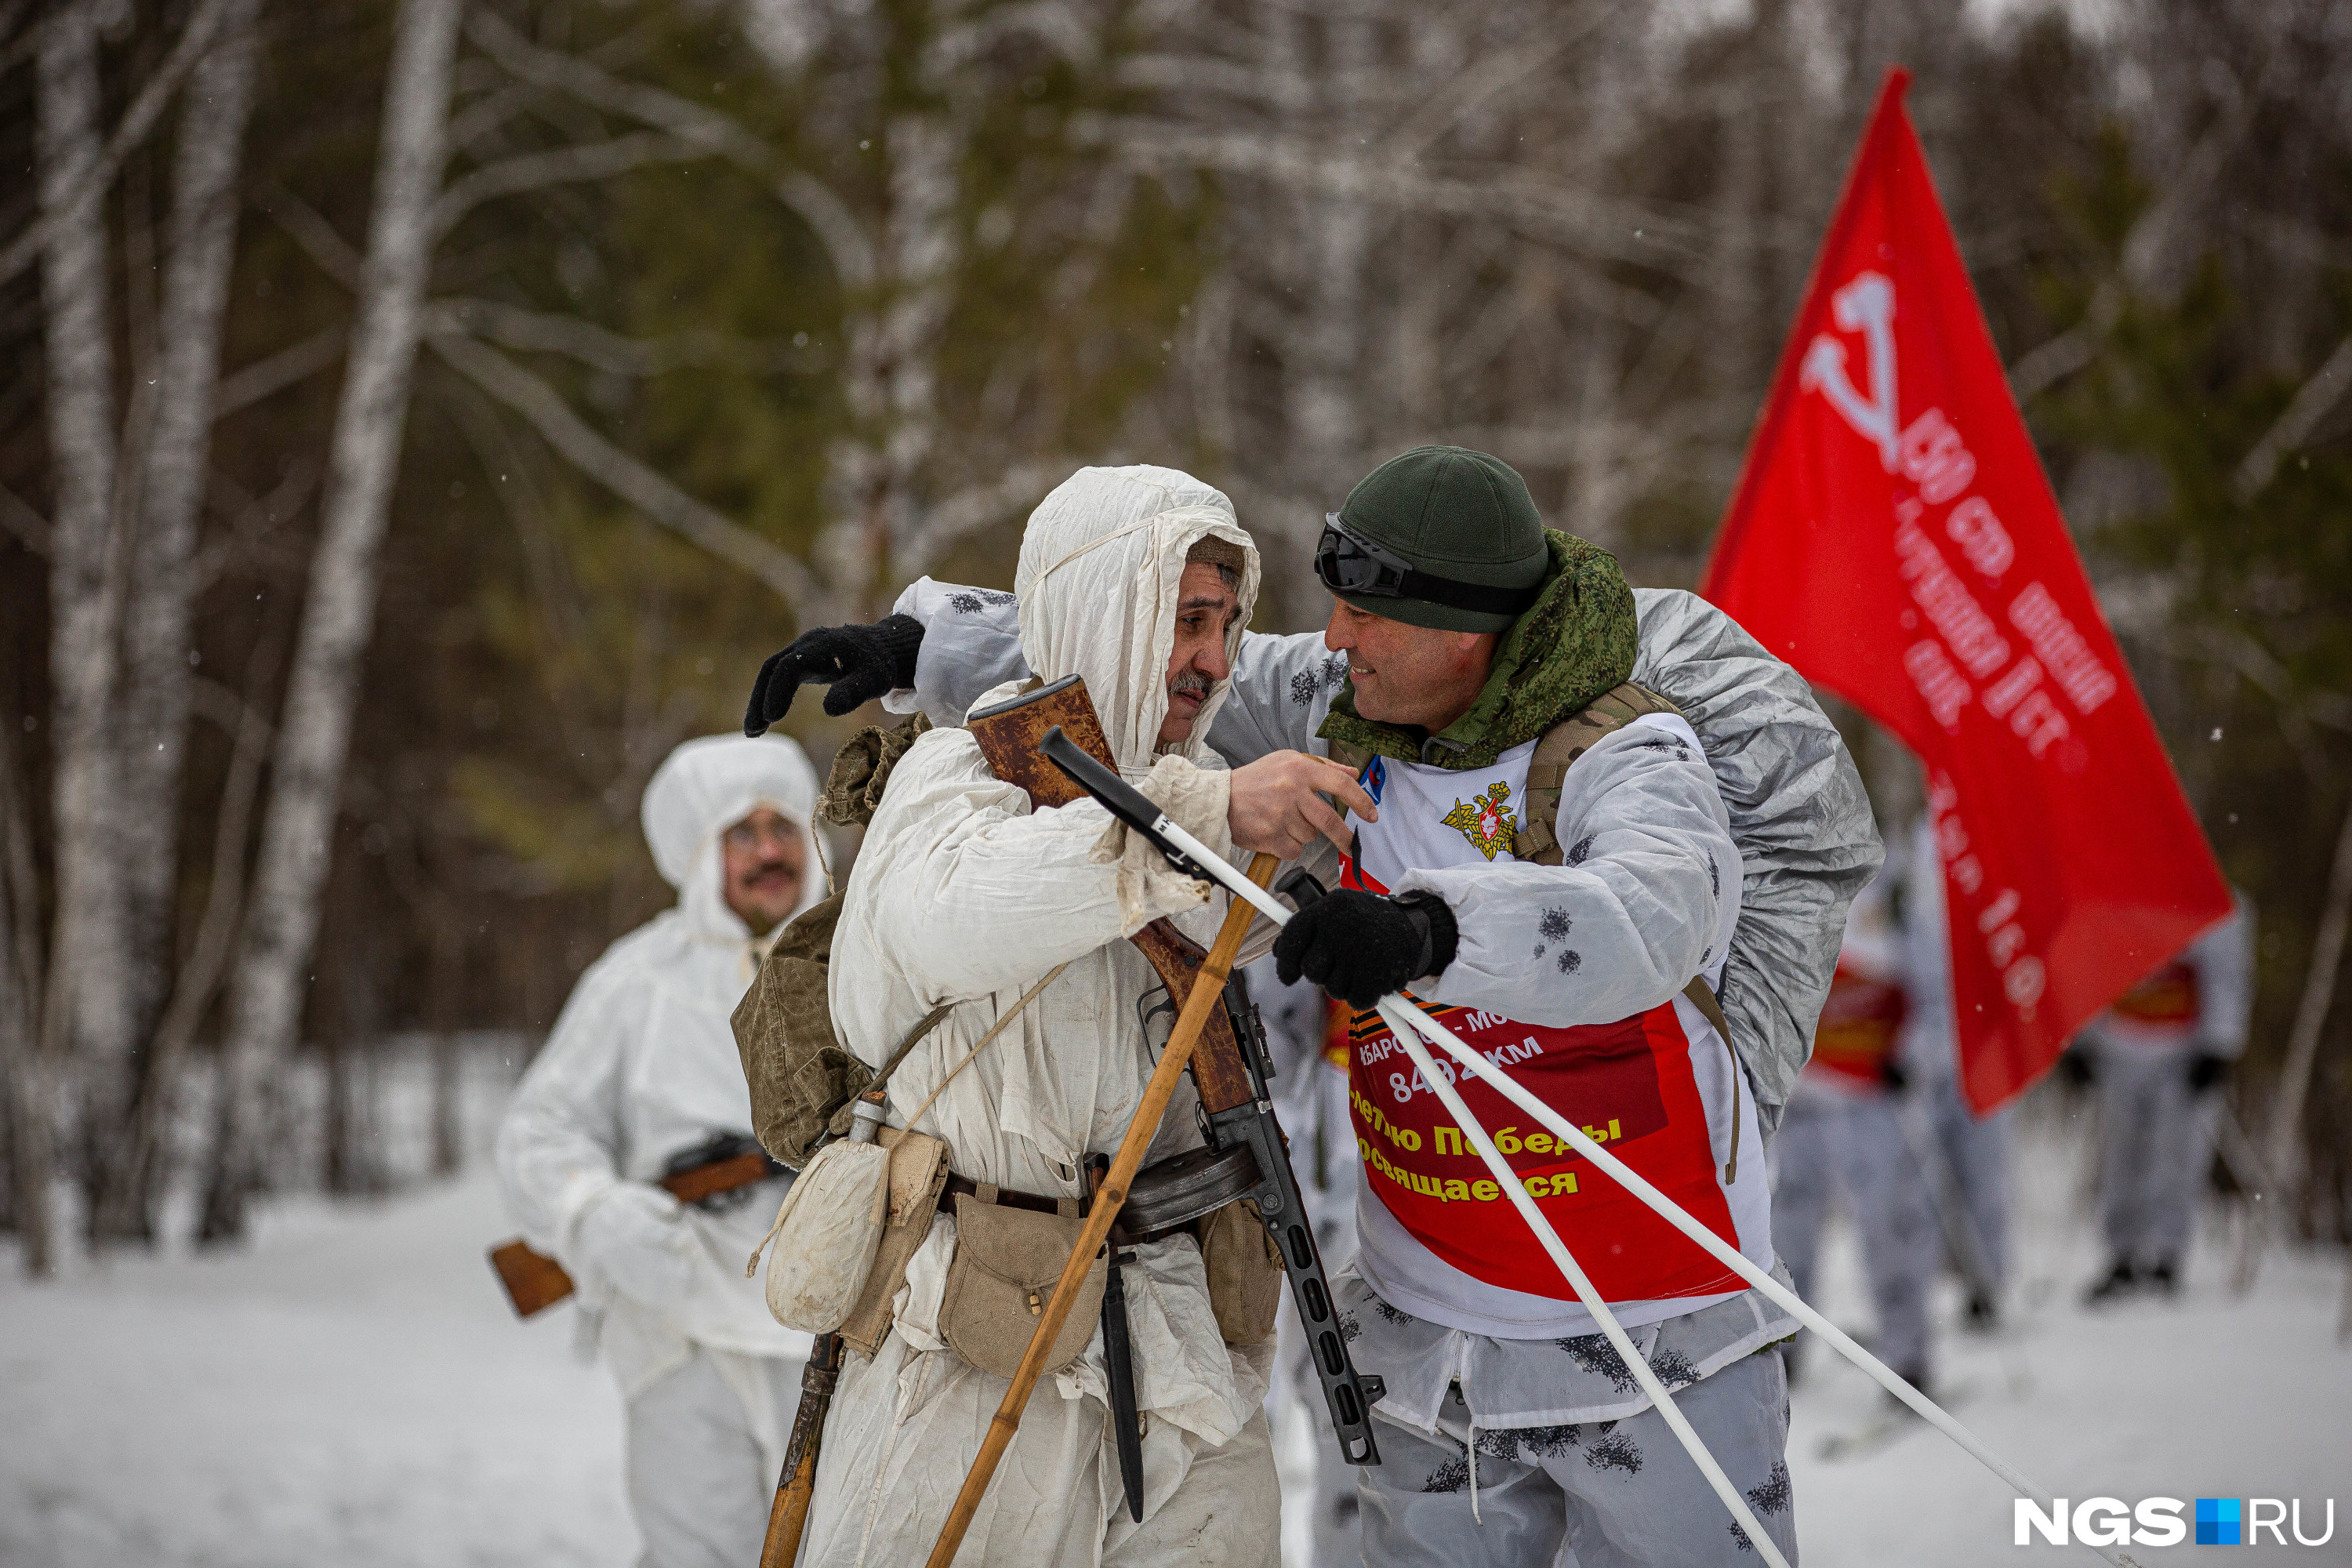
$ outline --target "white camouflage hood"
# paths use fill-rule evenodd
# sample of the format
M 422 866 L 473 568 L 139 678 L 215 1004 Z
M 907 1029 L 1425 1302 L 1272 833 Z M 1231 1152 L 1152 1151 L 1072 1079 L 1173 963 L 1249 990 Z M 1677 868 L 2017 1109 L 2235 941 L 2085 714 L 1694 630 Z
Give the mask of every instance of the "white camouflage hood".
M 1032 670 L 1049 681 L 1082 675 L 1122 773 L 1138 779 L 1150 771 L 1167 708 L 1166 672 L 1173 647 L 1176 602 L 1188 551 L 1212 534 L 1241 549 L 1244 563 L 1238 591 L 1240 612 L 1227 637 L 1228 658 L 1236 656 L 1261 584 L 1259 555 L 1223 493 L 1176 469 L 1139 466 L 1082 468 L 1048 495 L 1032 513 L 1024 536 L 1016 575 L 1021 647 Z M 1229 696 L 1230 678 L 1214 685 L 1178 753 L 1202 766 L 1221 766 L 1205 740 L 1215 714 Z
M 680 892 L 679 910 L 696 930 L 730 935 L 749 934 L 723 900 L 719 840 L 723 831 L 762 806 L 774 810 L 794 824 L 803 838 L 804 869 L 797 914 L 824 897 L 824 874 L 811 826 L 818 788 L 812 765 L 795 741 L 773 732 L 758 738 L 724 734 L 690 740 L 678 745 L 656 770 L 642 798 L 641 823 L 660 875 Z

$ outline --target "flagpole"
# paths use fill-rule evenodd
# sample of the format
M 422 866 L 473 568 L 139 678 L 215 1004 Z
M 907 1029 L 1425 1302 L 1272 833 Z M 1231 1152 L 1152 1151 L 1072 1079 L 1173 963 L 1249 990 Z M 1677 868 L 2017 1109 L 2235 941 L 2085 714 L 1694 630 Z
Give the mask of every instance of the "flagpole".
M 1795 399 L 1796 370 L 1807 346 L 1801 332 L 1792 331 L 1784 342 L 1758 424 L 1745 454 L 1725 516 L 1699 582 L 1698 595 L 1718 604 L 1717 587 L 1753 513 L 1750 492 L 1762 455 L 1770 451 Z M 1848 170 L 1832 209 L 1832 220 L 1797 298 L 1811 302 L 1822 286 L 1823 272 L 1858 210 L 1853 197 L 1878 151 L 1877 140 L 1866 139 Z M 1907 68 L 1890 65 L 1866 125 L 1875 129 L 1892 103 L 1900 105 L 1913 79 Z

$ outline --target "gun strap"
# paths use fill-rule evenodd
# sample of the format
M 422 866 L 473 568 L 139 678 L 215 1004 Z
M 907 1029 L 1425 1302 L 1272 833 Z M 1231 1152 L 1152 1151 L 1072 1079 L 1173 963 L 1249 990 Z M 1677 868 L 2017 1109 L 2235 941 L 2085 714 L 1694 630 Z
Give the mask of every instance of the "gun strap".
M 904 1125 L 911 1129 L 959 1074 L 1053 983 L 1068 966 L 1066 961 L 1051 971 L 994 1021 L 987 1032 L 941 1079 L 926 1099 L 906 1120 Z M 934 1013 L 934 1019 L 944 1015 L 948 1008 L 944 1005 Z
M 954 1004 L 950 1003 L 938 1005 L 918 1022 L 868 1081 L 867 1089 L 883 1084 L 911 1052 L 952 1010 Z

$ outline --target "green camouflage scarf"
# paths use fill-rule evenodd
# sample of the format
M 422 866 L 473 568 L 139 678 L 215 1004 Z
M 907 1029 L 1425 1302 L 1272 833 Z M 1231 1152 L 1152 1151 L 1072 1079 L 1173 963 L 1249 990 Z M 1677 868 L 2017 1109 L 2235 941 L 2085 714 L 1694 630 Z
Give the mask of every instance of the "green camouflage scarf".
M 1557 530 L 1545 531 L 1553 563 L 1538 599 L 1501 637 L 1488 679 L 1469 710 L 1435 736 L 1426 761 L 1454 770 L 1485 767 L 1504 752 L 1534 739 L 1630 678 L 1638 643 L 1633 598 L 1612 553 Z M 1339 693 L 1318 733 L 1328 741 L 1408 762 L 1423 762 L 1424 730 L 1363 720 L 1356 713 L 1352 682 Z

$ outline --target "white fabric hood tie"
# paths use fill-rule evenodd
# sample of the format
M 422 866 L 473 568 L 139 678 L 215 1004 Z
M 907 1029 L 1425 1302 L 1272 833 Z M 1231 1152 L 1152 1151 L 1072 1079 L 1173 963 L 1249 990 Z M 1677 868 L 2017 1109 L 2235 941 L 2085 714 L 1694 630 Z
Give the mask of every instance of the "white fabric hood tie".
M 1050 493 L 1033 512 L 1024 537 L 1016 577 L 1023 652 L 1032 670 L 1048 681 L 1082 675 L 1120 771 L 1132 779 L 1148 773 L 1155 758 L 1158 731 L 1167 713 L 1166 670 L 1174 645 L 1175 605 L 1187 552 L 1212 535 L 1240 549 L 1239 614 L 1226 638 L 1228 658 L 1235 657 L 1262 579 L 1258 553 L 1223 493 L 1176 469 L 1140 465 L 1082 468 Z M 1219 766 L 1205 741 L 1214 716 L 1228 696 L 1229 679 L 1217 682 L 1203 703 L 1186 741 L 1171 751 L 1202 766 Z

